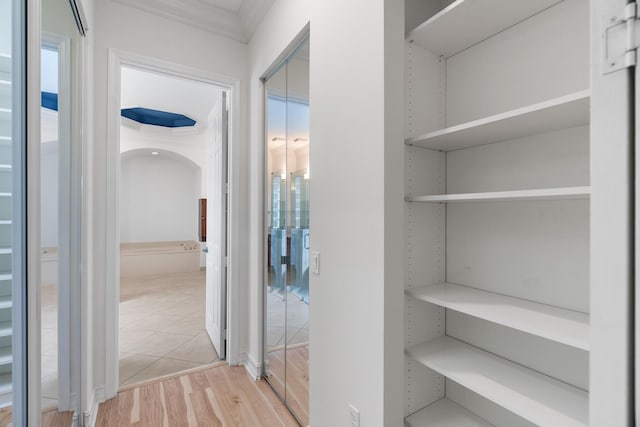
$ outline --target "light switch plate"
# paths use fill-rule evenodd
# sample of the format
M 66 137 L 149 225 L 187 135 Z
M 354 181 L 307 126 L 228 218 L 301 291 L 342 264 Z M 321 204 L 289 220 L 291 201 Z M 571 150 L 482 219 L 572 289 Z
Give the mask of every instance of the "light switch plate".
M 350 419 L 350 427 L 360 427 L 360 413 L 358 409 L 356 408 L 351 404 L 349 405 Z
M 316 275 L 320 275 L 320 253 L 316 251 L 311 251 L 311 258 L 310 262 L 311 266 L 311 272 Z

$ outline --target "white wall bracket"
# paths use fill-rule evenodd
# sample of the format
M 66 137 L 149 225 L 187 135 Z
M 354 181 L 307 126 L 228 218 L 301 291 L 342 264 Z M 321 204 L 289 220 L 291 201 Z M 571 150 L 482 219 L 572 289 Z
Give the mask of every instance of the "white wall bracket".
M 637 3 L 633 2 L 626 5 L 621 16 L 611 16 L 605 20 L 603 27 L 603 74 L 608 74 L 635 66 L 637 63 L 637 50 L 640 46 L 640 19 L 638 19 L 638 10 Z

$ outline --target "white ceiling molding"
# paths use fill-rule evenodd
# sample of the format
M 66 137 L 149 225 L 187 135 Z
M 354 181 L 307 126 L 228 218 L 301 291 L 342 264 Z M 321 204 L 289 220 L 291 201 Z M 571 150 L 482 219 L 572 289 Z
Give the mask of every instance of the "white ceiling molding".
M 275 0 L 242 0 L 237 12 L 227 9 L 231 6 L 229 0 L 113 0 L 113 1 L 148 12 L 194 26 L 209 32 L 227 37 L 245 43 L 249 41 L 260 22 Z
M 245 30 L 245 37 L 247 42 L 250 40 L 258 27 L 261 21 L 267 13 L 274 2 L 274 0 L 243 0 L 239 10 L 239 16 Z

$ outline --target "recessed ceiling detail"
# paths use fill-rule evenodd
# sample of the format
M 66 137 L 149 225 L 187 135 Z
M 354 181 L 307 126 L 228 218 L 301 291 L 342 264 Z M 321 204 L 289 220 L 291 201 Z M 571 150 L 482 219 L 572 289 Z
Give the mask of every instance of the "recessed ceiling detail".
M 130 119 L 143 124 L 172 128 L 187 127 L 193 127 L 196 123 L 196 121 L 182 114 L 173 113 L 145 108 L 137 107 L 135 108 L 127 108 L 121 110 L 121 115 L 126 118 Z
M 55 111 L 58 111 L 58 94 L 49 92 L 41 92 L 41 106 L 44 108 Z

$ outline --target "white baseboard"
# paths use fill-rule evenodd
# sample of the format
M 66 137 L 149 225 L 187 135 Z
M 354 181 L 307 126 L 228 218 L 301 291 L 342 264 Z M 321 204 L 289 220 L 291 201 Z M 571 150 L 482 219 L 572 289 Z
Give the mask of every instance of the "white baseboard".
M 83 415 L 84 427 L 94 427 L 96 422 L 98 412 L 99 404 L 105 401 L 105 391 L 104 386 L 100 386 L 95 389 L 93 394 L 93 398 L 90 407 L 89 411 L 85 411 Z
M 262 373 L 262 364 L 254 360 L 251 355 L 247 354 L 245 360 L 244 364 L 245 368 L 251 377 L 256 380 L 260 380 Z

